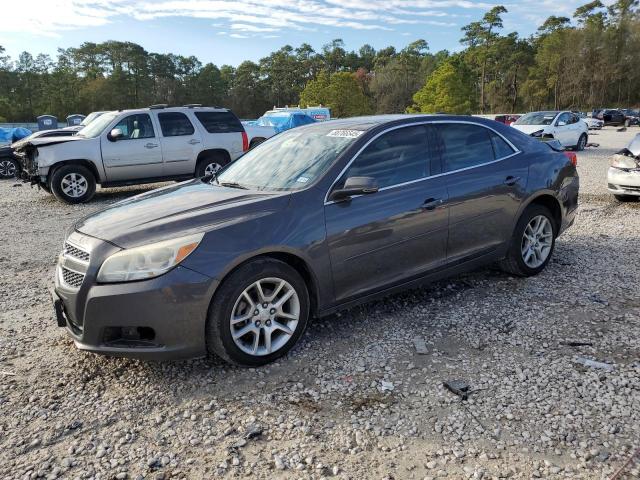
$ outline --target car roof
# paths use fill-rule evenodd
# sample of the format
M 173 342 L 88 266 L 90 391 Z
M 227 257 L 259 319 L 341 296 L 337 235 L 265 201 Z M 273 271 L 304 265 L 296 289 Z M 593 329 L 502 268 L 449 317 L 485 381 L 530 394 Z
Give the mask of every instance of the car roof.
M 460 115 L 430 114 L 385 114 L 383 115 L 377 115 L 353 117 L 342 119 L 333 119 L 315 124 L 310 125 L 329 125 L 335 129 L 346 128 L 358 130 L 368 130 L 383 125 L 397 123 L 397 124 L 410 123 L 417 120 L 445 121 L 473 121 L 477 123 L 495 122 L 494 121 L 472 116 Z
M 113 112 L 120 113 L 132 113 L 130 114 L 153 111 L 158 111 L 159 113 L 166 112 L 182 112 L 186 110 L 201 111 L 225 112 L 229 112 L 230 110 L 226 108 L 218 107 L 196 106 L 169 106 L 165 107 L 155 106 L 146 107 L 137 109 L 128 109 L 115 111 Z

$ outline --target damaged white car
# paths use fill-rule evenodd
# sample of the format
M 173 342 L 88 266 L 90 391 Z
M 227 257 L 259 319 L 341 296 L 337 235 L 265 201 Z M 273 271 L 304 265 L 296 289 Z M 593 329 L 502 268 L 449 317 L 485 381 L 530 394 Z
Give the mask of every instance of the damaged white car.
M 615 154 L 611 159 L 607 177 L 608 189 L 618 201 L 635 201 L 640 199 L 640 134 L 637 134 L 627 147 Z

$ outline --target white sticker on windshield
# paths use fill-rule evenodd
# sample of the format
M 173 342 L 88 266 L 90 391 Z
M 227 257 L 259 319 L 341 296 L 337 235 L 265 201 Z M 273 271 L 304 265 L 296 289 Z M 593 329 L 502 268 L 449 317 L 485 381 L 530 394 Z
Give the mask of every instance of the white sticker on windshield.
M 307 183 L 309 179 L 310 178 L 302 176 L 297 178 L 296 182 L 303 183 Z
M 355 130 L 346 130 L 342 129 L 344 130 L 334 130 L 330 131 L 327 135 L 329 137 L 354 138 L 358 137 L 364 133 L 363 131 Z

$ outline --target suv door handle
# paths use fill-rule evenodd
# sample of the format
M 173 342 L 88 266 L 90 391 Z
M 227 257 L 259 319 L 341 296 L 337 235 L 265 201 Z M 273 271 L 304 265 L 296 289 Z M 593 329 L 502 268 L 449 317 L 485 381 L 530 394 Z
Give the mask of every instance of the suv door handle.
M 194 145 L 200 143 L 200 141 L 196 139 L 191 139 L 188 143 L 192 145 Z
M 430 198 L 426 199 L 422 205 L 422 209 L 427 210 L 433 210 L 439 205 L 443 203 L 443 199 L 438 199 L 431 197 L 433 198 Z
M 511 186 L 515 185 L 520 179 L 520 177 L 514 176 L 507 176 L 503 183 L 506 185 Z
M 158 147 L 158 144 L 151 143 L 147 143 L 146 145 L 145 143 L 145 148 L 150 149 Z

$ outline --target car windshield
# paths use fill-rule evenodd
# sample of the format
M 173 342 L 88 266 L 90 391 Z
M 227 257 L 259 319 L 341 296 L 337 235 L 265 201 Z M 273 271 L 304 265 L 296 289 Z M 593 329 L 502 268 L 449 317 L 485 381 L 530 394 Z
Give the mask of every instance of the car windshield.
M 80 124 L 82 127 L 86 126 L 98 117 L 102 115 L 103 112 L 93 112 L 88 115 L 88 116 L 84 118 Z
M 298 190 L 310 185 L 326 171 L 342 151 L 364 132 L 360 130 L 343 129 L 326 124 L 321 126 L 301 127 L 281 133 L 258 146 L 228 166 L 217 178 L 218 183 L 259 190 Z
M 517 125 L 550 125 L 553 121 L 553 119 L 557 116 L 557 112 L 549 111 L 545 111 L 541 112 L 532 112 L 525 115 L 519 118 L 514 124 Z
M 94 138 L 100 135 L 109 124 L 117 117 L 118 113 L 116 112 L 102 114 L 88 125 L 81 129 L 76 135 L 79 136 L 89 138 Z

